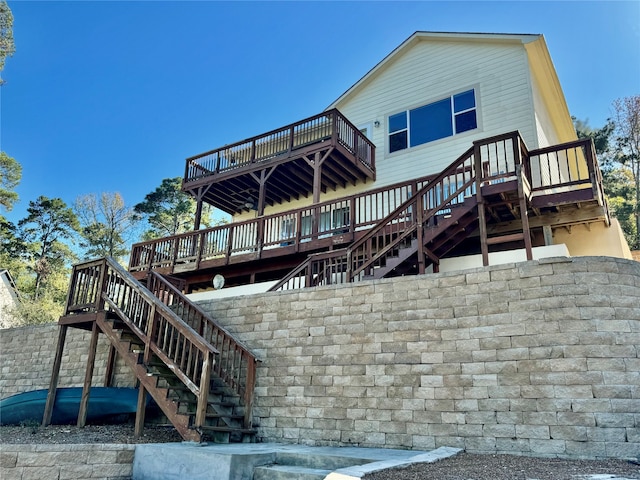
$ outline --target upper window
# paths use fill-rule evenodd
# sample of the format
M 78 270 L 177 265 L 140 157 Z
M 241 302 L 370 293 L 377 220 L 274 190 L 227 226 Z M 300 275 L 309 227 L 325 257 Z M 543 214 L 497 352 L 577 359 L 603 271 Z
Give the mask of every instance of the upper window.
M 470 90 L 430 104 L 396 114 L 389 117 L 389 149 L 390 153 L 419 145 L 477 128 L 476 106 L 474 90 Z

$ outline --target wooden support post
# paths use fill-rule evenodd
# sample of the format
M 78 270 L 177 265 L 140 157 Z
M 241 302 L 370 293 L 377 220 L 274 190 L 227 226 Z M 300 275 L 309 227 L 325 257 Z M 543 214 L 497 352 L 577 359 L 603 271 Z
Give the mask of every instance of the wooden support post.
M 486 220 L 485 203 L 482 194 L 483 176 L 480 144 L 474 141 L 474 165 L 476 184 L 476 193 L 478 214 L 481 248 L 483 264 L 485 266 L 489 266 L 488 250 L 487 233 Z
M 421 198 L 415 197 L 414 200 L 413 210 L 414 210 L 413 214 L 415 219 L 417 231 L 417 250 L 418 272 L 420 274 L 425 274 L 425 267 L 424 224 L 424 211 L 421 204 Z
M 199 196 L 196 203 L 196 209 L 195 213 L 194 226 L 193 230 L 196 231 L 200 229 L 202 210 L 202 198 Z
M 518 164 L 516 167 L 516 171 L 518 184 L 518 192 L 520 207 L 520 214 L 522 225 L 527 260 L 533 260 L 531 235 L 528 218 L 528 211 L 527 200 L 524 193 L 522 164 Z
M 60 369 L 68 325 L 60 325 L 56 352 L 50 384 L 49 388 L 42 422 L 42 426 L 48 426 L 51 422 L 55 400 Z
M 117 360 L 117 351 L 113 345 L 110 345 L 108 355 L 104 380 L 104 386 L 108 387 L 112 386 L 115 368 L 116 358 Z
M 84 427 L 86 424 L 86 419 L 88 408 L 89 399 L 96 354 L 99 331 L 97 321 L 94 321 L 92 327 L 92 332 L 89 349 L 83 389 L 78 415 L 77 424 L 78 427 Z M 104 312 L 101 312 L 96 315 L 105 316 Z
M 321 167 L 322 165 L 320 152 L 316 152 L 314 156 L 313 168 L 314 172 L 313 187 L 313 204 L 316 204 L 320 202 L 320 196 L 322 183 L 321 172 Z
M 554 244 L 553 241 L 552 227 L 549 225 L 543 225 L 542 229 L 544 238 L 545 246 L 549 246 Z
M 139 388 L 135 421 L 134 434 L 136 438 L 142 436 L 145 421 L 146 407 L 146 401 L 147 393 L 146 389 L 140 381 Z

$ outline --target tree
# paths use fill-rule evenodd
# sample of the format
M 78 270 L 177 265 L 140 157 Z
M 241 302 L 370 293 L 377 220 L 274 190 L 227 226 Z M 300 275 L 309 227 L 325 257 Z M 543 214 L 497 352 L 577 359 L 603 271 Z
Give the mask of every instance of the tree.
M 21 180 L 22 172 L 22 167 L 16 160 L 9 156 L 4 152 L 0 152 L 0 205 L 7 210 L 11 210 L 18 198 L 18 194 L 14 190 Z
M 640 249 L 640 95 L 617 99 L 613 104 L 614 109 L 615 137 L 614 141 L 615 161 L 629 170 L 633 181 L 633 196 L 628 199 L 631 203 L 634 227 L 633 237 L 629 244 L 632 249 Z
M 192 230 L 195 216 L 196 204 L 195 200 L 181 190 L 182 177 L 163 179 L 161 185 L 152 192 L 146 195 L 144 201 L 135 205 L 134 210 L 137 214 L 145 217 L 151 228 L 143 234 L 143 238 L 147 240 L 174 235 Z M 211 207 L 203 205 L 202 224 L 206 227 L 212 225 L 211 216 Z
M 68 207 L 62 199 L 58 198 L 50 199 L 41 195 L 35 202 L 31 201 L 27 210 L 28 216 L 17 223 L 21 230 L 21 238 L 29 248 L 27 255 L 33 263 L 32 268 L 36 275 L 33 291 L 33 299 L 37 301 L 42 291 L 43 283 L 51 274 L 64 268 L 74 257 L 70 247 L 62 240 L 73 241 L 75 233 L 79 231 L 80 227 L 78 220 L 73 210 Z
M 109 256 L 119 261 L 128 253 L 127 243 L 131 240 L 133 233 L 133 228 L 137 222 L 134 210 L 126 205 L 119 192 L 111 193 L 103 192 L 99 197 L 94 194 L 85 195 L 77 198 L 74 206 L 74 210 L 81 224 L 81 238 L 80 246 L 85 249 L 85 255 L 89 257 L 102 257 Z
M 596 152 L 600 161 L 603 178 L 603 182 L 611 214 L 618 219 L 628 244 L 633 248 L 636 241 L 636 228 L 633 215 L 634 209 L 634 184 L 632 172 L 626 165 L 622 164 L 616 152 L 619 142 L 615 134 L 617 127 L 617 123 L 609 119 L 603 128 L 595 129 L 590 127 L 586 121 L 581 121 L 573 118 L 578 138 L 589 138 L 593 140 Z
M 1 0 L 0 3 L 0 73 L 4 68 L 6 58 L 13 56 L 15 49 L 15 45 L 13 37 L 13 16 L 11 11 L 5 0 Z M 4 80 L 0 77 L 0 86 L 4 84 Z

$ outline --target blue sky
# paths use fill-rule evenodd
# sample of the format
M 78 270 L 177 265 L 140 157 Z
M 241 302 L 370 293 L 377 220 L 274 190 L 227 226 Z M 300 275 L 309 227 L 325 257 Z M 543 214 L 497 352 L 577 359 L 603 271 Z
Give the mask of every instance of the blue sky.
M 40 2 L 8 0 L 14 15 L 15 56 L 8 59 L 2 76 L 7 82 L 0 90 L 0 147 L 23 165 L 23 179 L 17 190 L 21 201 L 6 216 L 14 223 L 25 216 L 29 201 L 40 195 L 60 197 L 70 205 L 81 194 L 119 191 L 132 207 L 168 177 L 183 176 L 185 158 L 319 113 L 415 30 L 544 34 L 572 115 L 601 127 L 611 114 L 611 104 L 614 99 L 640 93 L 640 2 L 480 2 L 335 2 L 173 2 L 165 1 L 123 2 Z

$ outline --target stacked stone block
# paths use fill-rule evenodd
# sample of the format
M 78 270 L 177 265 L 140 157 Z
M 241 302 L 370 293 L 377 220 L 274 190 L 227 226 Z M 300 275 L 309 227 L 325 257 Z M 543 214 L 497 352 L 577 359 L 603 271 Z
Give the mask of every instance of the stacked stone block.
M 30 326 L 0 330 L 0 399 L 19 393 L 49 388 L 58 339 L 58 324 L 47 324 L 46 325 Z M 63 387 L 83 386 L 91 333 L 84 330 L 69 328 L 67 333 L 58 386 Z M 100 335 L 92 381 L 92 386 L 103 386 L 108 352 L 108 340 Z M 121 387 L 132 386 L 135 380 L 131 371 L 120 358 L 116 364 L 113 385 Z
M 260 360 L 254 415 L 262 440 L 321 445 L 353 444 L 374 447 L 427 449 L 447 445 L 473 452 L 519 453 L 543 456 L 635 458 L 640 450 L 640 263 L 605 257 L 575 257 L 502 265 L 451 273 L 399 278 L 297 291 L 264 294 L 202 302 L 201 306 L 257 353 Z
M 636 458 L 640 449 L 640 262 L 604 257 L 573 257 L 502 265 L 448 273 L 406 277 L 286 292 L 269 293 L 201 302 L 201 306 L 263 360 L 258 366 L 254 416 L 261 440 L 319 445 L 353 445 L 394 448 L 429 449 L 445 445 L 463 448 L 471 452 L 512 453 L 545 456 L 600 458 Z M 57 338 L 57 325 L 2 330 L 0 396 L 48 386 Z M 60 386 L 82 385 L 90 334 L 70 328 L 60 378 Z M 102 382 L 107 351 L 106 341 L 101 338 L 93 384 Z M 117 385 L 131 386 L 132 374 L 121 364 Z
M 135 446 L 123 444 L 102 444 L 80 445 L 67 444 L 57 445 L 17 445 L 3 444 L 0 454 L 0 473 L 3 480 L 35 480 L 48 479 L 71 480 L 124 480 L 131 479 Z

